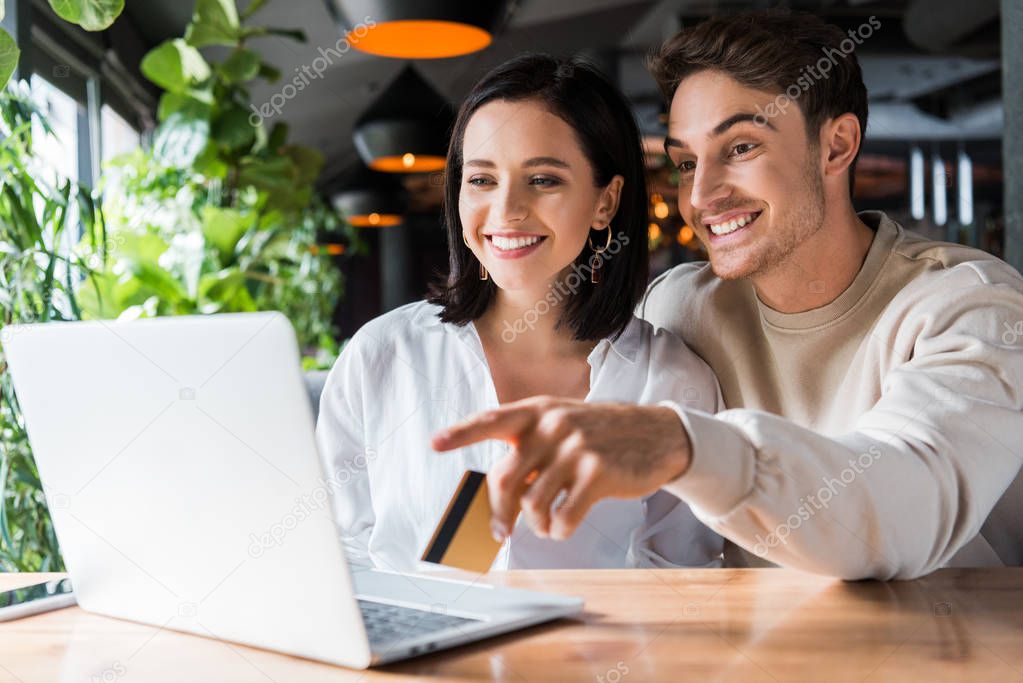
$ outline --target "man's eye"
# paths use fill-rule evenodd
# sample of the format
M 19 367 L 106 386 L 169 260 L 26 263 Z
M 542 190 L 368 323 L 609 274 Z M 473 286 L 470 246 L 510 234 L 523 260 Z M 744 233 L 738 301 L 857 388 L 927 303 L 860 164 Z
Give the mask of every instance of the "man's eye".
M 748 153 L 757 147 L 757 145 L 752 143 L 741 143 L 736 145 L 732 148 L 734 154 L 738 155 L 742 155 Z

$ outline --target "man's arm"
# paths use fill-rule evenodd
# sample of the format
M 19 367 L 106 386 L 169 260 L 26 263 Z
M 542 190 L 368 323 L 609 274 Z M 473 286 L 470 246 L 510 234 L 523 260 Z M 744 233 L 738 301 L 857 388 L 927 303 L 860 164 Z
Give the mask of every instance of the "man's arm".
M 1023 295 L 1009 287 L 980 284 L 944 297 L 941 313 L 921 315 L 911 360 L 887 372 L 880 400 L 857 420 L 854 431 L 831 439 L 772 414 L 749 410 L 730 410 L 712 417 L 676 408 L 693 442 L 694 460 L 687 475 L 664 487 L 687 501 L 706 524 L 753 552 L 783 565 L 849 578 L 913 578 L 940 567 L 973 538 L 1023 462 L 1023 337 L 1014 339 L 1005 335 L 1023 321 Z M 926 304 L 922 310 L 935 311 L 938 307 Z
M 555 485 L 568 489 L 573 504 L 555 511 L 552 529 L 564 534 L 597 498 L 644 495 L 650 487 L 663 487 L 690 503 L 697 515 L 722 535 L 780 564 L 846 578 L 911 578 L 937 569 L 974 536 L 1023 461 L 1023 338 L 1007 344 L 1003 332 L 1023 320 L 1023 294 L 1009 287 L 980 284 L 972 291 L 958 290 L 953 300 L 945 294 L 939 313 L 920 320 L 912 359 L 888 372 L 880 401 L 857 421 L 854 431 L 835 437 L 824 436 L 778 416 L 751 410 L 732 410 L 713 416 L 673 406 L 685 429 L 672 429 L 661 411 L 664 407 L 578 405 L 552 399 L 537 399 L 531 405 L 511 404 L 464 423 L 435 440 L 435 448 L 448 449 L 485 438 L 504 438 L 516 446 L 490 494 L 500 502 L 501 522 L 525 500 L 528 520 L 544 522 L 543 506 Z M 522 483 L 535 468 L 545 484 L 540 494 Z

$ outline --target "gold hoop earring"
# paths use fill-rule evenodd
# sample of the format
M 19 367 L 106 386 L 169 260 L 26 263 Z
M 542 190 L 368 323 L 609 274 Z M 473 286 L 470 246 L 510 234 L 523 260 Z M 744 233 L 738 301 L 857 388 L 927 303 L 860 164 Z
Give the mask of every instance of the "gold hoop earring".
M 594 253 L 590 260 L 591 272 L 590 280 L 592 284 L 599 284 L 602 280 L 602 275 L 603 259 L 601 255 L 609 248 L 612 237 L 611 225 L 607 225 L 607 238 L 605 244 L 599 249 L 593 244 L 592 237 L 588 237 L 588 242 L 590 247 Z M 599 230 L 604 228 L 594 225 L 593 229 Z
M 479 269 L 479 279 L 482 281 L 488 280 L 489 276 L 488 272 L 482 262 L 480 260 Z M 469 245 L 465 236 L 465 232 L 462 233 L 463 241 L 468 249 Z M 471 248 L 470 249 L 470 253 L 472 253 Z

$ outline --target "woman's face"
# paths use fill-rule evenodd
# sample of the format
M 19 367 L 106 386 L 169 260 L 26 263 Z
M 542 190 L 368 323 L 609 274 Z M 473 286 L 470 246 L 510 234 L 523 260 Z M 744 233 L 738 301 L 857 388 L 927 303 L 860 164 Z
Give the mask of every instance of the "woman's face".
M 463 166 L 459 198 L 459 212 L 465 239 L 496 285 L 503 290 L 536 290 L 542 294 L 570 266 L 585 247 L 591 227 L 607 228 L 616 209 L 623 179 L 617 175 L 606 188 L 595 187 L 594 170 L 569 124 L 549 111 L 538 101 L 494 101 L 481 106 L 471 117 L 465 131 L 462 150 Z

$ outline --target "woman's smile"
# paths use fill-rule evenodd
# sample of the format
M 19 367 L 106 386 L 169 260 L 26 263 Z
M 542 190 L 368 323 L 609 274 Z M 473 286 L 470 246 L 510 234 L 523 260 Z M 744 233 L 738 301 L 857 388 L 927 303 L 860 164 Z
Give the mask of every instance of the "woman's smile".
M 488 252 L 496 258 L 501 259 L 514 259 L 524 257 L 538 250 L 545 241 L 547 236 L 523 233 L 484 234 Z

